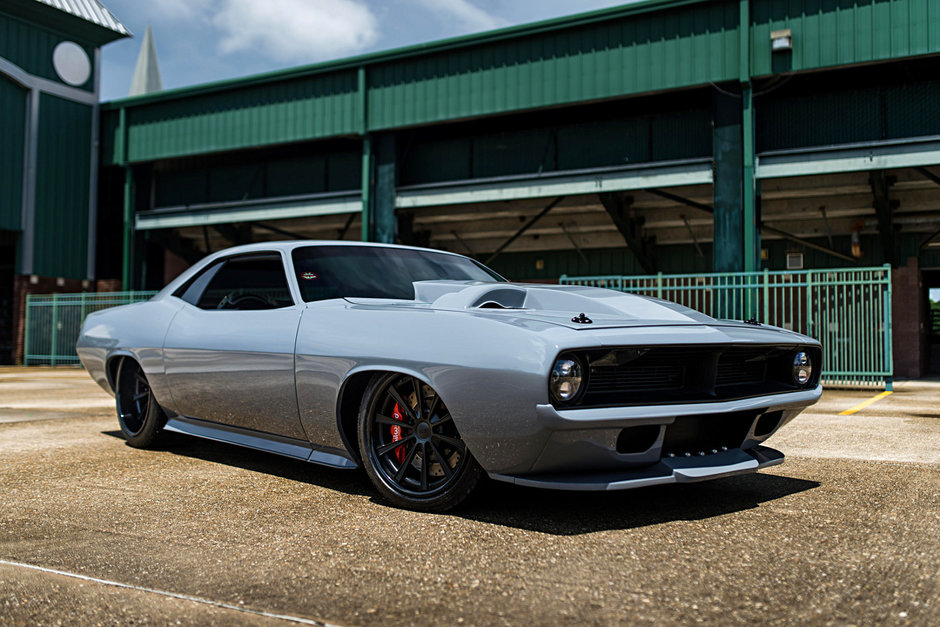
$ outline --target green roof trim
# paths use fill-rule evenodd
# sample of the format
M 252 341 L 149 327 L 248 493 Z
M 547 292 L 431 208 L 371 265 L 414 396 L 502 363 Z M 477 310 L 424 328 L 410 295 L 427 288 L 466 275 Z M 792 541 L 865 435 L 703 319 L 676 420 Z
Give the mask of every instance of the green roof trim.
M 402 59 L 549 32 L 563 30 L 623 17 L 689 5 L 707 3 L 714 0 L 641 0 L 634 3 L 477 33 L 365 54 L 242 77 L 165 90 L 158 93 L 118 99 L 101 104 L 104 109 L 127 107 L 250 86 L 373 65 Z

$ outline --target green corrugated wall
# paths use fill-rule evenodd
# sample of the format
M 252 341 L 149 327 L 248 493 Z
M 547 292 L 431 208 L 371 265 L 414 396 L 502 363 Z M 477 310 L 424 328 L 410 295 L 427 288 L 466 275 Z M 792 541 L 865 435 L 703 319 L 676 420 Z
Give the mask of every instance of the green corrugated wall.
M 740 79 L 740 6 L 738 0 L 691 1 L 627 6 L 563 25 L 525 30 L 526 26 L 502 36 L 481 35 L 454 42 L 386 53 L 269 76 L 181 90 L 173 94 L 115 102 L 104 116 L 103 158 L 105 164 L 123 163 L 116 108 L 128 108 L 129 160 L 134 162 L 338 136 L 549 107 Z M 940 52 L 940 2 L 936 0 L 751 0 L 751 76 L 808 70 Z M 793 52 L 771 54 L 770 31 L 783 28 L 793 30 Z M 363 68 L 367 94 L 360 93 L 356 65 Z
M 92 107 L 43 94 L 41 99 L 37 167 L 38 174 L 36 196 L 34 258 L 33 273 L 42 276 L 59 276 L 69 278 L 85 278 L 87 259 Z
M 368 106 L 369 128 L 375 130 L 589 100 L 676 88 L 737 77 L 738 65 L 738 3 L 724 1 L 690 6 L 506 41 L 370 66 L 367 70 L 369 87 Z
M 781 71 L 799 71 L 935 53 L 940 49 L 940 3 L 936 0 L 753 0 L 752 5 L 752 75 L 759 76 Z M 789 53 L 771 53 L 771 31 L 788 28 L 793 32 L 793 50 Z M 787 64 L 780 67 L 781 58 Z
M 5 58 L 30 74 L 60 82 L 52 63 L 52 51 L 61 41 L 73 41 L 83 47 L 89 59 L 95 59 L 95 49 L 84 42 L 74 40 L 54 31 L 26 22 L 0 12 L 0 57 Z M 93 88 L 94 78 L 92 71 L 92 76 L 80 88 L 90 92 Z
M 25 136 L 25 123 L 27 92 L 11 81 L 0 75 L 0 229 L 15 230 L 20 229 L 22 206 L 22 194 Z
M 131 109 L 129 113 L 129 161 L 136 162 L 168 157 L 236 149 L 269 144 L 294 142 L 322 137 L 357 133 L 360 127 L 356 71 L 347 71 L 313 76 L 285 82 L 278 82 Z M 113 163 L 119 159 L 113 138 L 107 138 L 103 157 Z M 104 133 L 117 132 L 116 120 L 107 120 L 103 126 Z

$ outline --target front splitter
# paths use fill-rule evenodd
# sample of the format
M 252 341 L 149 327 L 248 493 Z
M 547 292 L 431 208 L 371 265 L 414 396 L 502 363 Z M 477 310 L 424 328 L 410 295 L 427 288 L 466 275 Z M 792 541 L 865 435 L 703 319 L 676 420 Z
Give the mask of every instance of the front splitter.
M 492 473 L 488 474 L 493 479 L 522 486 L 574 491 L 604 491 L 623 490 L 663 484 L 696 482 L 743 474 L 750 474 L 764 468 L 780 464 L 784 461 L 784 454 L 769 447 L 757 446 L 747 450 L 737 449 L 704 456 L 665 458 L 655 464 L 635 470 L 517 476 Z

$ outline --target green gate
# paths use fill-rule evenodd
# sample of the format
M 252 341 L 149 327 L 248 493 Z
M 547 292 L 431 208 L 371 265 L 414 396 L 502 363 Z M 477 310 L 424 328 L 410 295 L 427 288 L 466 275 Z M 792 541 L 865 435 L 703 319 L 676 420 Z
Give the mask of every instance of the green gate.
M 891 270 L 888 264 L 882 267 L 762 272 L 630 276 L 604 276 L 560 277 L 561 284 L 593 286 L 658 297 L 679 303 L 714 317 L 750 319 L 803 333 L 819 340 L 823 347 L 822 379 L 826 385 L 844 387 L 882 387 L 891 390 L 893 369 L 891 314 Z
M 74 349 L 86 314 L 115 306 L 145 301 L 157 293 L 153 291 L 34 295 L 27 295 L 24 346 L 24 365 L 74 365 L 80 363 Z

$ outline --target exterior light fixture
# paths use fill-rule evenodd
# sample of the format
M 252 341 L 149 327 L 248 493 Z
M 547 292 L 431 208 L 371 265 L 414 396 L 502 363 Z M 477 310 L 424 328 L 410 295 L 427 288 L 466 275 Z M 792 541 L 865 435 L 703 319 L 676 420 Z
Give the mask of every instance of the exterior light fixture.
M 771 48 L 773 52 L 782 52 L 792 50 L 792 33 L 791 29 L 783 29 L 781 30 L 776 30 L 771 32 Z

